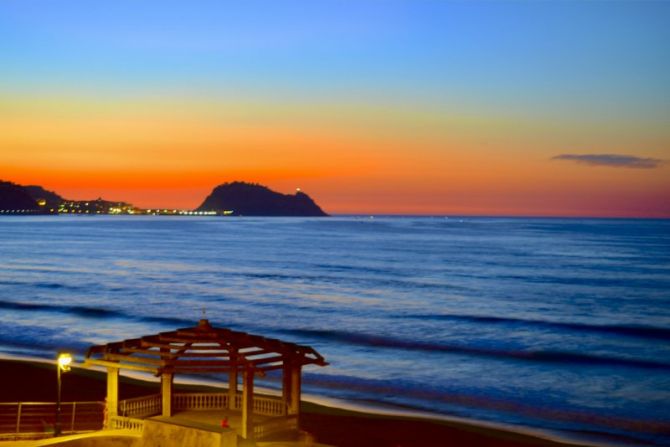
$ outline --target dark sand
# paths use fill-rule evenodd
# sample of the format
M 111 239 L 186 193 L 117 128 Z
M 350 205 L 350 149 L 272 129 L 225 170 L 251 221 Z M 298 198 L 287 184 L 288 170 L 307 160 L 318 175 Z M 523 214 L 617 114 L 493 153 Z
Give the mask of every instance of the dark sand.
M 528 446 L 565 446 L 566 444 L 545 440 L 529 435 L 457 422 L 447 422 L 406 417 L 382 416 L 332 408 L 308 402 L 302 402 L 301 428 L 311 433 L 318 442 L 343 447 L 410 447 L 484 446 L 497 447 Z M 55 365 L 14 360 L 0 360 L 0 402 L 52 402 L 56 400 L 56 374 Z M 105 374 L 95 371 L 76 368 L 63 376 L 62 401 L 104 401 L 106 391 Z M 157 393 L 159 384 L 123 377 L 120 392 L 121 399 Z M 176 389 L 184 391 L 204 391 L 212 389 L 205 386 L 175 384 Z

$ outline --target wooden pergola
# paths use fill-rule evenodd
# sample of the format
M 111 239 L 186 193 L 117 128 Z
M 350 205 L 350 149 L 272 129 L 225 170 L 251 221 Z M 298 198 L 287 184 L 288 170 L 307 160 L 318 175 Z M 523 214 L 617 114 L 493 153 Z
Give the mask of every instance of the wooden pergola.
M 282 370 L 282 392 L 283 414 L 298 417 L 300 409 L 301 385 L 301 370 L 304 365 L 313 364 L 323 366 L 327 365 L 323 357 L 310 347 L 223 328 L 214 327 L 205 319 L 201 319 L 197 326 L 116 342 L 93 346 L 86 352 L 86 364 L 107 367 L 107 395 L 106 408 L 108 419 L 118 415 L 119 370 L 124 369 L 151 373 L 161 378 L 161 415 L 169 417 L 173 415 L 173 381 L 175 374 L 228 373 L 228 406 L 233 410 L 238 392 L 238 376 L 242 374 L 242 393 L 241 410 L 242 416 L 241 437 L 250 437 L 253 432 L 253 411 L 254 377 L 275 370 Z

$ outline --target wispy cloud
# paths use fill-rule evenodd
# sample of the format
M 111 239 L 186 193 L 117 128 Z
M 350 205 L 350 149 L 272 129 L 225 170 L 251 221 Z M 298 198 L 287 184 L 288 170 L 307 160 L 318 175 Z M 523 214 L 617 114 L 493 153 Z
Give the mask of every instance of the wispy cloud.
M 645 158 L 628 155 L 608 154 L 562 154 L 552 157 L 552 160 L 562 160 L 573 161 L 577 163 L 584 164 L 591 166 L 602 166 L 622 168 L 652 169 L 660 166 L 663 162 L 662 160 L 653 158 Z

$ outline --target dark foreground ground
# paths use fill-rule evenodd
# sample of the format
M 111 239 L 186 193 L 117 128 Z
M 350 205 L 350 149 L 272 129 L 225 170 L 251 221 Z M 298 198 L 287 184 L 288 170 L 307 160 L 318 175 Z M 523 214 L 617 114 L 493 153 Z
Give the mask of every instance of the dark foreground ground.
M 380 416 L 327 407 L 303 401 L 302 405 L 301 428 L 313 434 L 316 441 L 341 447 L 422 447 L 477 446 L 492 447 L 535 446 L 565 446 L 566 444 L 544 440 L 528 435 L 462 423 L 437 421 L 404 417 Z M 56 400 L 56 371 L 54 365 L 12 360 L 0 360 L 0 402 L 36 401 L 43 402 L 52 402 Z M 104 401 L 106 391 L 105 373 L 75 368 L 63 376 L 62 401 Z M 158 384 L 123 377 L 120 389 L 121 399 L 156 393 L 158 389 Z M 176 384 L 176 388 L 182 390 L 204 390 L 208 387 Z

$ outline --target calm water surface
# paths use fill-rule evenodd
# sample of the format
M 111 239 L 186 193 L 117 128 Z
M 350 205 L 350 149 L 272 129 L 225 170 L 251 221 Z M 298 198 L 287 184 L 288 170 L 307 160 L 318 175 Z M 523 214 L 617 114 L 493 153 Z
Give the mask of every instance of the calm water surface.
M 535 428 L 583 438 L 637 445 L 670 445 L 670 220 L 503 219 L 499 218 L 225 218 L 41 216 L 0 218 L 0 349 L 3 353 L 52 357 L 58 347 L 83 351 L 90 345 L 194 325 L 204 310 L 214 324 L 313 346 L 332 364 L 326 368 L 308 367 L 304 377 L 306 392 L 355 401 L 390 404 L 449 415 Z M 277 387 L 274 376 L 265 385 Z

